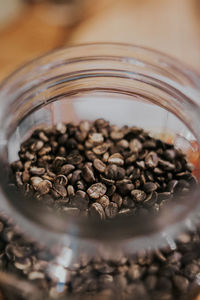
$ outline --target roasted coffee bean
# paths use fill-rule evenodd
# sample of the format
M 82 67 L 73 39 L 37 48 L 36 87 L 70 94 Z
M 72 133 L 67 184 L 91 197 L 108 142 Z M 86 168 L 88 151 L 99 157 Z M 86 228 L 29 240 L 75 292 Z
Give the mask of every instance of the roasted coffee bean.
M 123 201 L 121 196 L 117 193 L 114 193 L 112 197 L 112 202 L 116 203 L 118 206 L 120 208 L 122 204 L 122 200 Z
M 112 202 L 108 203 L 110 204 L 105 208 L 105 213 L 108 218 L 111 219 L 115 217 L 116 217 L 116 216 L 118 212 L 118 205 L 116 203 Z
M 89 209 L 89 212 L 92 217 L 95 217 L 101 220 L 104 220 L 105 218 L 105 213 L 103 208 L 100 203 L 95 202 L 95 203 L 92 204 Z
M 89 141 L 94 145 L 98 145 L 103 143 L 104 142 L 104 138 L 102 134 L 100 133 L 93 133 L 89 135 Z
M 124 164 L 124 160 L 121 154 L 119 153 L 115 153 L 111 155 L 108 160 L 108 163 L 113 164 L 115 164 L 121 166 Z
M 59 183 L 55 183 L 53 186 L 53 188 L 60 196 L 61 197 L 63 198 L 67 196 L 67 191 L 65 187 L 63 187 L 65 186 Z
M 150 193 L 156 190 L 157 189 L 157 185 L 155 183 L 151 182 L 146 182 L 143 187 L 145 192 L 148 193 Z
M 146 197 L 146 193 L 144 191 L 136 189 L 135 189 L 131 191 L 131 195 L 134 201 L 139 202 L 140 202 L 144 201 Z
M 101 173 L 103 173 L 105 170 L 106 166 L 102 160 L 98 159 L 94 159 L 94 163 L 93 161 L 95 169 L 99 171 Z
M 70 198 L 72 206 L 76 207 L 82 210 L 86 209 L 87 208 L 89 203 L 89 199 L 86 193 L 86 192 L 80 190 L 76 192 L 75 195 Z
M 93 168 L 88 166 L 89 165 L 85 165 L 82 170 L 82 176 L 86 182 L 91 183 L 93 183 L 95 180 Z
M 97 199 L 101 197 L 106 193 L 107 189 L 105 185 L 101 183 L 97 183 L 92 185 L 88 188 L 87 192 L 90 198 Z
M 186 293 L 188 289 L 189 283 L 188 279 L 183 276 L 179 275 L 175 275 L 173 278 L 173 282 L 176 289 L 178 289 L 178 291 L 182 293 Z
M 75 152 L 71 152 L 67 157 L 67 161 L 69 164 L 76 165 L 80 164 L 82 162 L 83 158 L 79 153 Z
M 141 151 L 142 149 L 142 144 L 138 139 L 134 139 L 132 140 L 131 140 L 129 144 L 129 148 L 130 148 L 132 152 L 137 153 Z
M 158 164 L 158 156 L 156 152 L 149 152 L 147 156 L 145 158 L 145 163 L 148 168 L 156 168 Z
M 110 203 L 109 198 L 107 195 L 105 195 L 95 201 L 100 204 L 101 204 L 101 206 L 105 209 L 109 204 Z
M 75 169 L 75 166 L 71 164 L 66 164 L 62 166 L 60 170 L 60 174 L 63 175 L 67 176 L 69 174 Z
M 39 194 L 43 195 L 48 194 L 50 190 L 52 187 L 52 183 L 48 180 L 42 180 L 39 184 L 37 188 L 37 190 L 39 193 Z
M 131 180 L 127 179 L 122 179 L 124 180 L 120 180 L 116 182 L 116 185 L 121 194 L 122 195 L 126 195 L 130 193 L 134 188 L 134 185 Z
M 118 166 L 114 164 L 111 164 L 107 166 L 105 172 L 105 176 L 110 179 L 115 180 L 120 180 L 124 178 L 125 176 L 125 170 L 123 168 L 119 167 Z
M 107 188 L 107 193 L 106 191 L 107 196 L 111 197 L 115 192 L 116 190 L 116 185 L 112 185 Z
M 123 199 L 123 206 L 127 208 L 133 209 L 135 207 L 135 203 L 133 199 L 129 196 L 125 196 Z
M 107 151 L 109 147 L 109 145 L 105 143 L 102 144 L 93 148 L 92 149 L 93 152 L 97 155 L 101 155 L 107 152 Z
M 56 183 L 57 183 L 61 185 L 66 186 L 68 182 L 68 178 L 64 175 L 58 175 L 57 177 L 56 175 L 55 182 Z

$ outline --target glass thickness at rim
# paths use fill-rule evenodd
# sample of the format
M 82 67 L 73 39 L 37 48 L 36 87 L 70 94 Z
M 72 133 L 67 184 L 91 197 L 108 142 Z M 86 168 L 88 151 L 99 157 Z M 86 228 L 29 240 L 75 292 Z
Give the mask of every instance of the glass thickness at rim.
M 116 93 L 124 92 L 131 96 L 137 92 L 132 90 L 133 80 L 159 89 L 164 93 L 168 93 L 177 101 L 172 105 L 167 107 L 165 102 L 159 104 L 175 113 L 179 113 L 176 110 L 179 103 L 184 101 L 185 108 L 189 109 L 190 117 L 196 119 L 195 128 L 187 122 L 188 127 L 192 127 L 191 130 L 199 142 L 200 140 L 199 133 L 194 130 L 199 123 L 197 119 L 197 115 L 200 111 L 199 106 L 195 97 L 199 93 L 198 76 L 175 61 L 157 52 L 136 46 L 116 44 L 93 44 L 78 46 L 57 50 L 27 64 L 5 80 L 0 87 L 0 101 L 6 97 L 7 101 L 3 107 L 0 119 L 0 125 L 5 136 L 9 133 L 8 128 L 12 129 L 22 120 L 11 120 L 13 116 L 7 120 L 3 117 L 9 113 L 9 109 L 13 112 L 23 106 L 30 99 L 30 95 L 38 94 L 38 103 L 33 107 L 28 110 L 23 110 L 21 116 L 25 117 L 33 111 L 53 100 L 55 98 L 44 99 L 36 92 L 44 90 L 48 90 L 61 84 L 69 84 L 66 95 L 79 93 L 92 90 L 101 91 L 109 91 L 108 83 L 105 87 L 105 81 L 100 83 L 100 80 L 114 78 L 118 80 L 127 80 L 125 85 L 123 81 L 118 87 L 114 81 L 109 81 L 113 86 L 111 90 Z M 164 215 L 161 215 L 157 218 L 153 217 L 145 220 L 145 223 L 140 220 L 132 220 L 128 218 L 122 222 L 115 221 L 101 224 L 97 222 L 72 219 L 58 219 L 53 215 L 48 214 L 44 211 L 39 214 L 34 213 L 39 211 L 34 207 L 32 208 L 28 207 L 21 201 L 20 207 L 14 200 L 10 202 L 16 210 L 16 221 L 24 221 L 35 224 L 40 224 L 44 229 L 57 234 L 57 238 L 64 234 L 75 236 L 79 238 L 102 240 L 118 240 L 144 238 L 148 237 L 151 241 L 153 235 L 162 235 L 164 231 L 175 232 L 174 227 L 176 224 L 176 229 L 182 225 L 189 213 L 194 211 L 194 207 L 197 208 L 197 196 L 193 196 L 189 207 L 180 213 L 178 213 L 176 207 L 169 207 L 170 215 L 166 210 Z M 76 83 L 82 81 L 81 88 L 77 89 Z M 84 87 L 84 80 L 87 80 L 87 87 Z M 5 202 L 7 193 L 2 198 Z M 184 113 L 180 117 L 184 121 Z M 155 99 L 155 103 L 159 105 L 158 100 Z M 52 229 L 51 224 L 57 224 Z M 98 80 L 94 87 L 94 80 Z M 8 198 L 11 199 L 12 195 Z

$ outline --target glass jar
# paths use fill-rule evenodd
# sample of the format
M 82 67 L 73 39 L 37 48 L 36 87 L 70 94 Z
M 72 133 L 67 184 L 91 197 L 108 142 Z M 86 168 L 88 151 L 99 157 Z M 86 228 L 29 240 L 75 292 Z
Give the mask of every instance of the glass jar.
M 199 211 L 198 192 L 194 190 L 190 197 L 185 197 L 181 203 L 171 203 L 157 215 L 138 216 L 105 222 L 77 217 L 63 217 L 31 202 L 27 204 L 26 199 L 12 190 L 8 183 L 10 163 L 17 160 L 20 144 L 24 141 L 38 128 L 47 128 L 61 122 L 68 123 L 103 118 L 119 126 L 125 125 L 142 127 L 156 137 L 173 144 L 187 154 L 189 159 L 194 166 L 194 173 L 198 178 L 199 172 L 200 116 L 200 81 L 197 74 L 173 59 L 158 52 L 135 46 L 116 44 L 89 44 L 57 50 L 28 63 L 5 80 L 0 87 L 1 110 L 0 115 L 1 136 L 0 140 L 1 188 L 1 209 L 2 245 L 0 282 L 2 291 L 8 299 L 42 299 L 54 298 L 65 299 L 77 297 L 88 299 L 160 299 L 167 300 L 193 296 L 198 288 L 200 272 L 200 255 L 194 251 L 200 244 L 197 228 Z M 190 230 L 189 234 L 182 234 L 176 243 L 177 234 Z M 22 231 L 27 242 L 22 246 Z M 156 262 L 151 258 L 156 256 Z

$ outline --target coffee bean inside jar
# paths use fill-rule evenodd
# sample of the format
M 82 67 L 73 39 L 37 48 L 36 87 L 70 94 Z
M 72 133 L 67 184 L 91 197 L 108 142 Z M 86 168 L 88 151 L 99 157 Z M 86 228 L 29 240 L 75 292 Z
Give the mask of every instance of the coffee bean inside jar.
M 14 179 L 9 183 L 23 193 L 27 200 L 43 204 L 49 210 L 68 216 L 93 218 L 102 221 L 111 221 L 122 216 L 134 217 L 140 215 L 143 219 L 149 213 L 159 213 L 169 203 L 175 201 L 181 201 L 181 197 L 187 197 L 197 185 L 197 181 L 192 172 L 192 168 L 185 154 L 173 145 L 152 136 L 141 128 L 128 126 L 118 127 L 103 119 L 98 119 L 92 122 L 86 120 L 76 124 L 59 124 L 49 129 L 38 129 L 20 146 L 19 159 L 11 164 Z M 179 236 L 176 245 L 153 251 L 148 250 L 132 255 L 113 256 L 113 259 L 80 257 L 80 261 L 69 267 L 64 263 L 60 267 L 57 261 L 53 262 L 53 266 L 50 270 L 47 266 L 53 255 L 50 251 L 42 249 L 33 242 L 16 233 L 14 226 L 8 223 L 6 219 L 2 218 L 1 226 L 2 238 L 2 253 L 1 262 L 3 270 L 12 270 L 30 281 L 35 282 L 53 298 L 57 298 L 63 295 L 80 295 L 97 299 L 112 299 L 114 292 L 116 299 L 159 299 L 163 300 L 182 299 L 197 285 L 198 274 L 200 274 L 200 237 L 198 229 L 195 233 L 185 233 Z M 58 268 L 65 278 L 62 287 L 62 292 L 58 292 L 56 274 Z
M 139 213 L 158 212 L 167 202 L 175 200 L 178 195 L 187 195 L 197 182 L 192 173 L 191 166 L 188 162 L 186 156 L 172 145 L 155 138 L 141 128 L 124 126 L 120 128 L 103 119 L 98 119 L 93 122 L 81 121 L 78 125 L 72 124 L 59 124 L 48 130 L 43 129 L 33 132 L 32 136 L 21 145 L 19 156 L 19 160 L 11 164 L 15 178 L 14 182 L 18 188 L 23 190 L 28 198 L 43 203 L 49 208 L 53 208 L 60 212 L 79 215 L 97 218 L 101 220 L 114 218 L 121 215 L 135 215 Z

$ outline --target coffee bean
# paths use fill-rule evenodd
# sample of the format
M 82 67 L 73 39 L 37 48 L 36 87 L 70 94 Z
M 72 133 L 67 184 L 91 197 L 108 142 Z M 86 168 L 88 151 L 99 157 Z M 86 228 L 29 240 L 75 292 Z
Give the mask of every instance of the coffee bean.
M 129 146 L 132 152 L 137 153 L 141 151 L 142 149 L 142 143 L 137 139 L 132 139 L 129 144 Z
M 71 202 L 72 206 L 76 207 L 82 210 L 86 209 L 87 208 L 89 203 L 89 199 L 87 195 L 84 191 L 80 191 L 80 190 L 76 192 L 74 196 L 71 196 Z
M 71 164 L 66 164 L 62 166 L 60 170 L 60 174 L 67 176 L 69 174 L 75 169 L 75 166 Z
M 109 145 L 105 143 L 102 144 L 93 148 L 92 149 L 93 152 L 97 155 L 101 155 L 107 152 L 107 151 L 109 147 Z
M 120 208 L 122 204 L 122 198 L 118 193 L 114 193 L 112 197 L 112 202 L 116 203 L 118 206 Z
M 173 282 L 176 289 L 178 289 L 178 291 L 182 293 L 186 293 L 188 289 L 189 283 L 188 279 L 183 276 L 179 275 L 175 275 L 173 278 Z
M 111 164 L 107 166 L 105 172 L 105 176 L 110 179 L 116 180 L 120 180 L 124 178 L 125 176 L 125 170 L 123 168 L 119 167 L 118 166 L 114 164 Z
M 93 183 L 95 180 L 94 173 L 92 167 L 90 167 L 87 165 L 85 165 L 82 170 L 82 175 L 85 181 L 89 183 Z
M 148 193 L 150 193 L 156 190 L 157 189 L 157 185 L 155 183 L 151 182 L 146 182 L 143 187 L 145 192 Z
M 56 175 L 55 182 L 55 183 L 65 186 L 66 186 L 68 182 L 68 178 L 64 175 L 58 175 L 57 177 Z
M 48 180 L 43 180 L 38 184 L 37 191 L 40 193 L 38 194 L 44 195 L 48 193 L 49 193 L 49 192 L 52 187 L 52 183 Z
M 132 264 L 134 265 L 131 265 L 129 269 L 128 268 L 128 272 L 127 275 L 130 280 L 133 281 L 140 278 L 142 275 L 142 270 L 140 266 L 136 264 Z
M 123 139 L 124 135 L 122 131 L 118 130 L 114 131 L 111 131 L 110 136 L 113 141 L 114 139 L 114 141 Z
M 116 185 L 112 185 L 107 188 L 107 193 L 106 191 L 107 196 L 111 197 L 115 192 L 116 190 Z
M 119 153 L 115 153 L 111 155 L 108 160 L 108 163 L 113 164 L 115 164 L 121 166 L 125 163 L 124 162 L 122 155 Z
M 149 152 L 147 156 L 145 158 L 145 163 L 148 168 L 156 168 L 158 164 L 158 157 L 157 153 L 152 151 L 153 152 Z
M 101 220 L 104 220 L 105 218 L 105 213 L 103 208 L 100 203 L 95 202 L 95 203 L 92 204 L 89 209 L 89 212 L 92 217 L 95 217 Z
M 39 177 L 35 176 L 31 178 L 31 182 L 35 190 L 38 190 L 39 184 L 43 181 L 41 177 Z
M 57 183 L 55 183 L 53 187 L 53 188 L 60 196 L 61 197 L 63 198 L 67 196 L 67 191 L 65 187 L 64 186 L 64 185 Z
M 121 194 L 122 195 L 126 195 L 131 192 L 134 188 L 134 185 L 131 180 L 127 179 L 122 179 L 124 180 L 118 180 L 116 183 L 116 185 Z
M 106 165 L 103 163 L 104 162 L 99 159 L 94 159 L 94 163 L 93 161 L 95 169 L 99 171 L 101 173 L 103 173 L 105 171 Z
M 89 135 L 89 141 L 94 145 L 98 145 L 103 143 L 104 142 L 104 138 L 102 134 L 100 133 L 93 133 Z
M 105 195 L 95 201 L 100 204 L 101 204 L 101 205 L 105 210 L 105 206 L 106 208 L 109 204 L 110 203 L 109 198 L 107 195 Z
M 116 203 L 112 202 L 108 203 L 110 204 L 105 208 L 105 213 L 108 218 L 111 219 L 115 217 L 116 217 L 116 216 L 118 212 L 118 205 Z
M 88 188 L 87 192 L 90 197 L 90 198 L 97 199 L 101 197 L 105 194 L 107 189 L 105 185 L 101 183 L 97 183 L 92 185 Z
M 79 153 L 75 152 L 71 152 L 67 157 L 67 161 L 69 164 L 76 165 L 80 164 L 82 162 L 83 158 Z
M 132 196 L 134 201 L 139 202 L 140 202 L 144 201 L 146 197 L 146 193 L 145 192 L 141 190 L 136 189 L 131 191 L 131 196 Z

